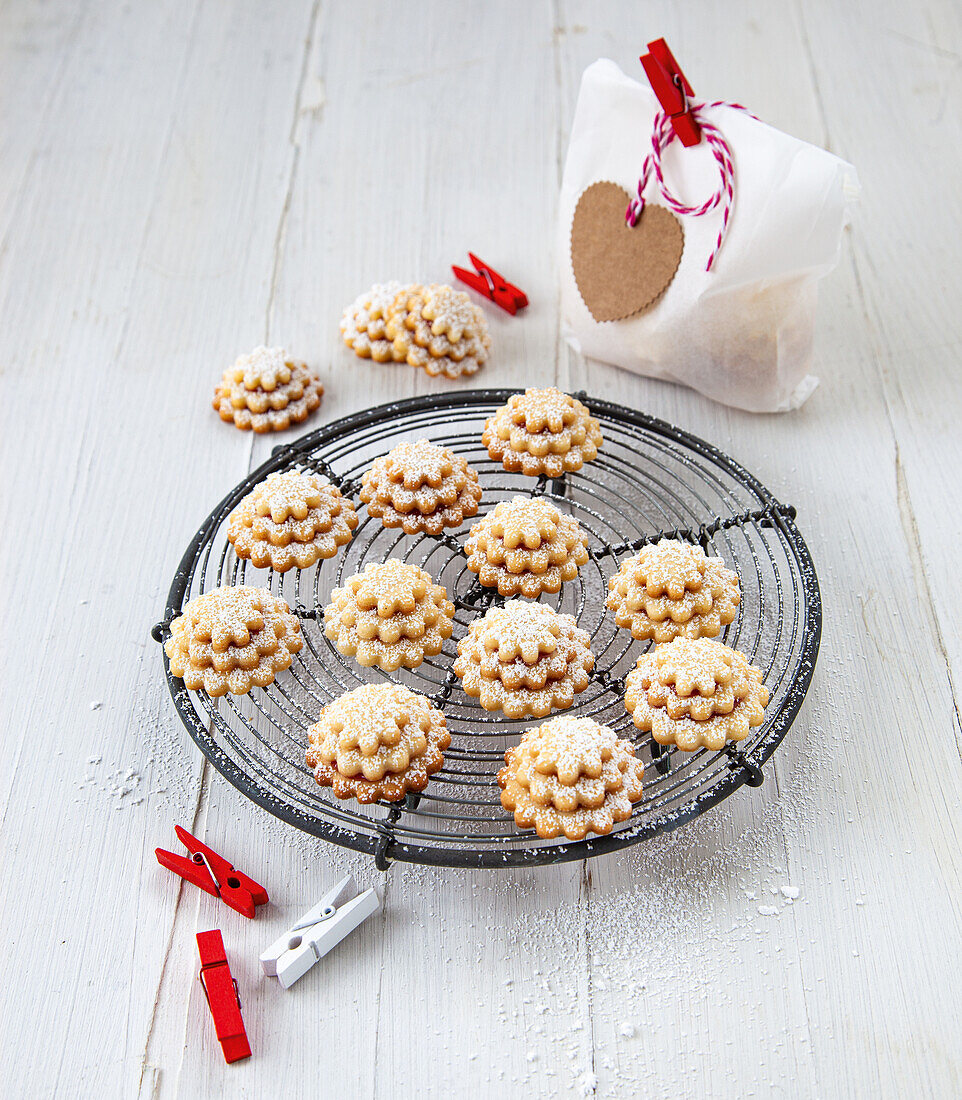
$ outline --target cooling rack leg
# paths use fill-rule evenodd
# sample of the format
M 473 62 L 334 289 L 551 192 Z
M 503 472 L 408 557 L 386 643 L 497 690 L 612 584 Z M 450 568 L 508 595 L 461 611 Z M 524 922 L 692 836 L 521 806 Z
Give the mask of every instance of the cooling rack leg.
M 730 743 L 726 748 L 726 753 L 729 758 L 730 767 L 734 770 L 742 770 L 746 773 L 745 782 L 752 787 L 760 787 L 764 781 L 764 774 L 761 768 L 747 759 L 744 754 Z
M 664 775 L 669 773 L 671 768 L 671 756 L 664 746 L 660 745 L 652 738 L 650 745 L 651 753 L 656 769 L 660 774 Z
M 378 826 L 379 838 L 374 854 L 374 862 L 378 870 L 386 872 L 393 861 L 390 851 L 395 842 L 394 825 L 400 817 L 401 808 L 394 804 L 389 810 L 386 818 Z

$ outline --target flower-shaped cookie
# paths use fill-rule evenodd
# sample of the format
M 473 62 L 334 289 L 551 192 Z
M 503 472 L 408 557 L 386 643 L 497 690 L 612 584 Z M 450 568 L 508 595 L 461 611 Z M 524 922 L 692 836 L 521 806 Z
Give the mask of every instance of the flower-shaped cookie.
M 248 559 L 258 568 L 272 568 L 280 573 L 294 567 L 304 570 L 320 559 L 334 557 L 338 547 L 349 543 L 358 520 L 352 504 L 335 486 L 326 483 L 317 474 L 290 471 L 272 474 L 243 499 L 228 520 L 227 536 L 239 558 Z
M 240 356 L 224 373 L 213 400 L 213 406 L 223 421 L 231 421 L 239 428 L 260 433 L 287 429 L 291 424 L 303 421 L 320 403 L 324 390 L 320 381 L 303 362 L 291 358 L 284 349 L 259 346 L 247 355 Z
M 510 599 L 501 607 L 493 607 L 471 624 L 468 635 L 458 643 L 458 657 L 452 666 L 467 695 L 478 698 L 485 710 L 502 710 L 511 720 L 530 715 L 542 718 L 552 710 L 571 707 L 575 694 L 587 688 L 594 665 L 589 633 L 578 628 L 572 616 L 558 613 L 545 604 Z
M 635 757 L 631 742 L 619 740 L 613 731 L 589 718 L 560 716 L 526 732 L 518 745 L 505 753 L 506 766 L 498 773 L 503 808 L 513 812 L 518 828 L 534 828 L 540 838 L 551 839 L 563 834 L 570 840 L 582 840 L 589 833 L 608 834 L 615 824 L 630 817 L 633 803 L 642 798 L 643 763 Z
M 309 730 L 310 747 L 305 757 L 319 784 L 332 787 L 337 798 L 355 797 L 362 804 L 378 800 L 399 801 L 408 792 L 424 791 L 430 775 L 443 766 L 443 750 L 449 746 L 451 738 L 445 727 L 445 715 L 424 696 L 399 685 L 383 683 L 362 686 L 341 696 L 322 710 L 318 720 Z
M 384 284 L 375 284 L 345 309 L 340 325 L 340 330 L 345 343 L 361 358 L 371 358 L 379 362 L 387 362 L 393 359 L 403 362 L 404 356 L 396 357 L 393 352 L 392 340 L 386 337 L 386 327 L 396 309 L 402 308 L 408 297 L 418 287 L 413 284 L 404 285 L 395 280 Z
M 701 547 L 675 540 L 662 539 L 658 543 L 645 546 L 637 555 L 622 564 L 617 574 L 610 579 L 606 606 L 613 610 L 619 626 L 630 630 L 634 638 L 666 642 L 678 637 L 716 637 L 723 627 L 735 619 L 740 601 L 739 579 L 736 573 L 726 568 L 721 558 L 707 556 Z
M 476 472 L 469 467 L 466 460 L 446 447 L 436 445 L 425 439 L 399 444 L 388 454 L 377 459 L 363 476 L 360 498 L 367 506 L 369 515 L 380 518 L 386 528 L 401 527 L 407 534 L 426 533 L 437 536 L 446 527 L 459 527 L 465 518 L 476 514 L 482 493 Z
M 452 379 L 475 373 L 486 361 L 491 342 L 483 309 L 473 303 L 467 294 L 446 285 L 433 284 L 428 286 L 414 286 L 405 301 L 403 294 L 386 327 L 386 334 L 393 342 L 393 357 L 426 370 L 430 376 L 443 375 Z
M 267 687 L 275 679 L 276 673 L 291 666 L 292 656 L 304 646 L 299 623 L 284 600 L 273 595 L 268 589 L 249 586 L 224 586 L 187 601 L 179 617 L 172 622 L 165 648 L 173 675 L 182 679 L 189 690 L 203 689 L 212 697 L 249 692 L 253 686 Z
M 750 729 L 761 725 L 769 696 L 761 671 L 750 664 L 743 654 L 719 642 L 704 638 L 697 639 L 677 638 L 671 642 L 658 645 L 640 658 L 626 680 L 625 705 L 638 729 L 651 732 L 655 741 L 662 745 L 675 745 L 686 752 L 701 747 L 719 751 L 728 740 L 739 741 L 747 737 Z
M 546 475 L 555 478 L 566 472 L 579 470 L 585 462 L 594 460 L 603 441 L 599 423 L 581 402 L 553 387 L 542 389 L 529 388 L 522 394 L 515 394 L 486 422 L 482 440 L 492 459 L 500 460 L 506 470 L 532 476 Z
M 535 599 L 543 592 L 554 593 L 559 591 L 563 582 L 573 579 L 589 556 L 581 528 L 573 517 L 563 514 L 549 501 L 539 498 L 516 497 L 509 501 L 503 501 L 471 527 L 465 546 L 468 569 L 478 574 L 481 585 L 496 587 L 501 595 L 512 596 L 520 594 Z
M 430 575 L 415 565 L 389 558 L 385 563 L 368 562 L 364 572 L 349 577 L 342 588 L 335 588 L 324 612 L 325 634 L 342 655 L 353 656 L 363 667 L 377 666 L 386 671 L 417 667 L 425 657 L 438 654 L 453 631 L 454 606 L 443 587 L 434 583 Z

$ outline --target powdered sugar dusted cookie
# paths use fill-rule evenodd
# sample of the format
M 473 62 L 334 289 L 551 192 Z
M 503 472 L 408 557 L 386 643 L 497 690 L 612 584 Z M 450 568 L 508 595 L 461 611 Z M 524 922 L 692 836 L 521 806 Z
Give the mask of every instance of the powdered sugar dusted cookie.
M 482 585 L 497 587 L 500 594 L 508 596 L 519 595 L 536 598 L 543 592 L 553 593 L 559 591 L 563 582 L 573 579 L 589 556 L 580 526 L 573 517 L 563 514 L 547 500 L 520 496 L 501 503 L 471 527 L 465 546 L 468 569 L 477 574 Z
M 651 732 L 656 743 L 690 751 L 703 747 L 719 751 L 728 740 L 737 741 L 746 738 L 750 730 L 762 724 L 770 694 L 762 682 L 763 674 L 740 652 L 714 640 L 677 638 L 673 642 L 661 644 L 642 656 L 626 680 L 625 705 L 638 729 Z
M 251 586 L 224 586 L 187 601 L 181 615 L 170 624 L 171 636 L 164 645 L 172 674 L 183 679 L 185 686 L 192 690 L 204 689 L 210 696 L 248 693 L 253 686 L 267 687 L 275 679 L 276 673 L 291 666 L 292 655 L 304 646 L 299 623 L 284 600 L 273 595 L 268 589 Z
M 367 506 L 370 515 L 380 518 L 387 529 L 401 527 L 407 534 L 426 533 L 437 536 L 445 527 L 459 527 L 465 518 L 476 514 L 482 493 L 476 472 L 469 467 L 466 460 L 449 449 L 422 439 L 417 441 L 401 443 L 387 455 L 377 459 L 363 477 L 360 498 Z
M 406 314 L 406 302 L 411 293 L 421 288 L 416 284 L 404 284 L 394 281 L 381 284 L 375 284 L 345 309 L 339 326 L 345 343 L 361 358 L 372 358 L 377 362 L 404 361 L 404 356 L 397 357 L 393 354 L 392 341 L 386 335 L 386 327 L 397 309 L 402 309 Z
M 386 334 L 393 342 L 393 356 L 425 370 L 432 376 L 439 375 L 454 378 L 475 373 L 487 360 L 490 338 L 483 310 L 472 302 L 468 295 L 445 285 L 434 284 L 424 287 L 416 287 L 407 297 L 404 310 L 397 309 L 386 327 Z
M 502 806 L 513 813 L 518 828 L 534 828 L 541 839 L 551 839 L 563 834 L 568 840 L 582 840 L 590 831 L 601 835 L 609 833 L 615 824 L 630 818 L 633 803 L 642 799 L 643 763 L 635 757 L 631 743 L 618 739 L 613 731 L 589 718 L 560 716 L 526 732 L 518 745 L 505 752 L 506 766 L 498 772 Z
M 482 440 L 492 459 L 500 460 L 506 470 L 533 476 L 560 477 L 563 473 L 579 470 L 585 462 L 595 458 L 603 441 L 599 423 L 581 402 L 553 387 L 542 389 L 528 389 L 522 394 L 515 394 L 486 422 Z
M 516 719 L 528 715 L 543 717 L 553 710 L 571 707 L 575 694 L 587 688 L 594 665 L 589 633 L 578 628 L 572 616 L 558 613 L 545 604 L 510 599 L 504 606 L 489 609 L 483 617 L 472 622 L 468 634 L 458 645 L 458 657 L 453 666 L 467 695 L 478 698 L 485 710 L 502 710 L 508 718 Z
M 399 801 L 408 793 L 425 790 L 430 775 L 443 767 L 443 751 L 451 744 L 444 714 L 424 696 L 399 685 L 384 683 L 362 686 L 341 696 L 322 710 L 318 720 L 310 729 L 306 761 L 319 784 L 332 787 L 337 798 L 353 797 L 365 804 L 378 800 Z
M 434 583 L 430 575 L 415 565 L 394 558 L 381 563 L 369 562 L 363 572 L 348 578 L 343 587 L 334 589 L 324 613 L 325 635 L 343 655 L 352 656 L 364 667 L 376 665 L 386 671 L 417 667 L 426 657 L 440 653 L 444 640 L 452 635 L 455 609 L 444 588 Z
M 233 366 L 227 369 L 215 392 L 213 406 L 223 420 L 233 422 L 237 428 L 259 432 L 286 430 L 291 424 L 303 421 L 320 403 L 324 388 L 318 377 L 311 372 L 304 362 L 291 358 L 284 349 L 259 346 L 250 353 L 239 357 Z
M 272 568 L 280 573 L 295 567 L 304 570 L 319 560 L 334 556 L 340 546 L 349 543 L 358 520 L 352 504 L 335 486 L 326 483 L 316 474 L 291 471 L 272 474 L 243 499 L 228 520 L 227 535 L 238 557 L 250 560 L 258 568 Z
M 614 611 L 618 625 L 629 630 L 636 639 L 653 639 L 658 642 L 667 642 L 676 637 L 716 637 L 724 626 L 735 620 L 740 599 L 738 575 L 725 567 L 721 558 L 707 556 L 701 547 L 675 540 L 662 539 L 656 544 L 646 546 L 635 556 L 622 564 L 617 574 L 610 579 L 606 606 Z

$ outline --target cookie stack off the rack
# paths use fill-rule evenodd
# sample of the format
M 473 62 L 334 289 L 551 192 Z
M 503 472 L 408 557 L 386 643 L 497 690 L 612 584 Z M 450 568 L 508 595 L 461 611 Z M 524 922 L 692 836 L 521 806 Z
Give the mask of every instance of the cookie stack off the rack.
M 589 636 L 574 619 L 537 600 L 575 578 L 589 556 L 588 541 L 576 520 L 536 493 L 500 502 L 472 524 L 462 549 L 478 590 L 512 598 L 479 614 L 460 641 L 445 685 L 431 698 L 392 682 L 362 685 L 321 708 L 304 747 L 306 764 L 337 798 L 393 804 L 424 791 L 451 743 L 443 709 L 455 682 L 485 708 L 513 720 L 567 710 L 592 679 L 594 663 Z M 635 726 L 660 746 L 717 751 L 741 740 L 762 723 L 769 693 L 746 656 L 714 639 L 739 613 L 738 575 L 698 546 L 675 537 L 601 551 L 627 555 L 609 581 L 607 603 L 616 623 L 647 647 L 624 682 L 602 684 L 622 695 Z M 631 806 L 642 798 L 643 766 L 632 743 L 594 720 L 560 714 L 532 727 L 508 752 L 498 777 L 502 804 L 522 830 L 533 829 L 544 839 L 604 834 L 631 816 Z M 188 687 L 215 696 L 267 687 L 303 646 L 298 620 L 284 601 L 266 588 L 240 584 L 196 596 L 171 623 L 165 647 L 172 673 Z M 444 588 L 419 566 L 391 558 L 370 563 L 331 592 L 323 612 L 324 633 L 333 647 L 365 668 L 375 666 L 390 674 L 438 654 L 454 629 L 454 606 Z M 258 568 L 305 569 L 350 543 L 358 520 L 352 500 L 321 474 L 292 470 L 270 475 L 242 500 L 228 519 L 227 534 L 236 554 Z M 373 463 L 361 482 L 359 500 L 385 527 L 450 539 L 443 533 L 477 514 L 481 491 L 476 472 L 452 450 L 423 439 L 402 443 Z M 516 394 L 487 421 L 482 438 L 490 456 L 508 470 L 544 480 L 578 470 L 604 446 L 599 424 L 581 401 L 552 388 Z M 372 301 L 365 324 L 378 331 L 371 314 L 384 312 Z
M 491 341 L 483 311 L 467 294 L 444 284 L 405 284 L 390 282 L 373 286 L 344 311 L 340 327 L 345 344 L 359 357 L 382 362 L 406 363 L 424 369 L 431 377 L 440 375 L 452 379 L 473 374 L 486 363 Z

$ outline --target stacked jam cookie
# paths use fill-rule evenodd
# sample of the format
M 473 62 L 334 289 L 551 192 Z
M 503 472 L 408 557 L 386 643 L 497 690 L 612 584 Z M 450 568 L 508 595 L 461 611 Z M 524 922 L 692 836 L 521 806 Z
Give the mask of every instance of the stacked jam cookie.
M 468 625 L 450 669 L 466 696 L 509 719 L 544 718 L 507 751 L 498 778 L 502 804 L 520 829 L 534 829 L 541 838 L 578 839 L 611 831 L 642 797 L 643 766 L 630 742 L 593 719 L 562 714 L 590 684 L 595 666 L 589 636 L 574 619 L 539 601 L 575 578 L 590 556 L 587 536 L 575 518 L 542 495 L 520 494 L 497 503 L 473 522 L 461 547 L 477 585 L 497 601 Z M 452 740 L 438 702 L 395 682 L 396 673 L 439 655 L 455 630 L 455 605 L 443 585 L 417 564 L 391 557 L 369 563 L 332 589 L 323 610 L 323 633 L 333 648 L 362 667 L 379 669 L 388 678 L 347 692 L 322 709 L 309 733 L 306 760 L 317 781 L 342 799 L 394 802 L 425 789 Z M 714 639 L 737 617 L 741 590 L 736 572 L 695 544 L 662 538 L 625 560 L 608 584 L 606 604 L 618 626 L 649 646 L 626 678 L 624 704 L 635 725 L 660 745 L 717 751 L 761 725 L 768 699 L 761 672 L 742 654 Z M 215 695 L 268 686 L 303 646 L 299 623 L 283 600 L 264 587 L 223 587 L 187 602 L 166 643 L 171 669 L 189 688 Z M 227 533 L 237 557 L 276 571 L 308 568 L 350 543 L 359 523 L 353 502 L 311 471 L 271 474 L 241 501 L 228 520 Z M 476 473 L 462 455 L 426 439 L 405 441 L 371 463 L 357 493 L 370 518 L 415 538 L 444 538 L 478 513 L 483 493 Z M 510 472 L 541 479 L 561 477 L 594 460 L 603 444 L 599 422 L 578 399 L 551 388 L 516 394 L 487 421 L 481 439 L 490 457 Z M 345 318 L 345 336 L 360 355 L 386 356 L 386 346 L 448 356 L 452 340 L 474 339 L 469 312 L 455 325 L 448 289 L 386 285 L 362 297 Z M 444 315 L 442 334 L 431 326 Z
M 248 693 L 255 686 L 264 688 L 273 683 L 277 673 L 291 667 L 292 656 L 303 648 L 300 624 L 285 601 L 265 586 L 223 586 L 187 601 L 180 615 L 172 621 L 165 649 L 172 673 L 193 690 L 202 689 L 212 696 Z M 350 542 L 359 521 L 351 502 L 336 488 L 310 472 L 290 471 L 272 474 L 245 496 L 227 520 L 227 536 L 238 559 L 281 573 L 293 568 L 303 569 L 335 554 L 340 547 Z
M 431 376 L 441 375 L 451 379 L 474 374 L 487 360 L 490 338 L 483 310 L 465 293 L 443 284 L 405 284 L 390 282 L 373 286 L 344 311 L 340 328 L 345 343 L 361 358 L 370 358 L 380 362 L 394 362 L 422 368 Z
M 234 424 L 237 428 L 261 433 L 284 430 L 302 421 L 321 404 L 324 388 L 318 376 L 303 362 L 294 358 L 283 348 L 262 346 L 239 357 L 232 366 L 226 369 L 214 395 L 213 406 L 223 420 Z

